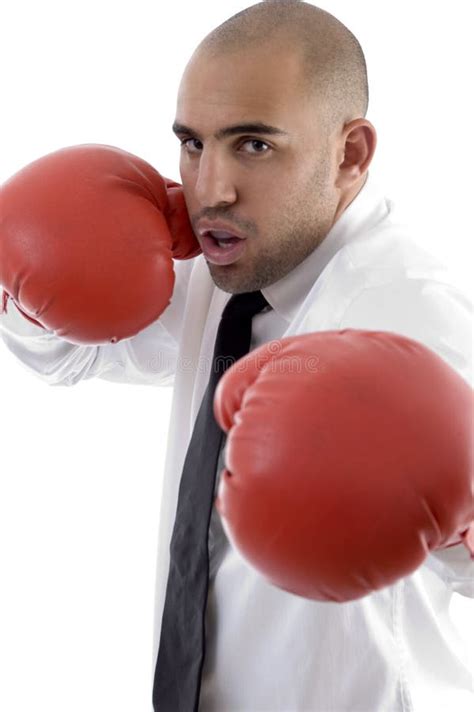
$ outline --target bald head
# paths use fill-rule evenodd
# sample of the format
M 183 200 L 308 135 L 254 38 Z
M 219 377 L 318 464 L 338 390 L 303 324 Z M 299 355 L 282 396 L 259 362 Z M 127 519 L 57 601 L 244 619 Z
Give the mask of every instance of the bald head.
M 228 231 L 245 237 L 245 249 L 236 255 L 212 251 L 233 249 L 210 243 L 201 235 L 201 244 L 213 281 L 223 290 L 235 293 L 258 290 L 281 279 L 303 261 L 324 240 L 329 231 L 361 189 L 376 146 L 376 130 L 365 117 L 367 109 L 367 80 L 363 53 L 355 37 L 335 17 L 308 3 L 295 0 L 265 0 L 242 11 L 212 31 L 199 45 L 187 65 L 178 91 L 176 120 L 172 128 L 181 141 L 180 171 L 188 213 L 197 236 L 205 221 L 223 220 Z
M 305 95 L 314 97 L 321 123 L 331 131 L 354 119 L 366 116 L 368 104 L 368 85 L 365 58 L 358 40 L 342 23 L 329 13 L 308 3 L 297 0 L 265 0 L 243 10 L 227 20 L 205 37 L 196 50 L 197 55 L 203 53 L 213 57 L 236 54 L 266 47 L 274 47 L 274 63 L 284 62 L 288 51 L 296 52 L 301 63 L 301 90 Z

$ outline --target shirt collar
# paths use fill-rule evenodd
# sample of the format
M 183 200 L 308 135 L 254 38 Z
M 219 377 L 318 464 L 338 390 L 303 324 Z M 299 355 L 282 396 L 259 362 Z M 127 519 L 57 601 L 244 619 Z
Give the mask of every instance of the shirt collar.
M 332 227 L 324 239 L 306 259 L 281 279 L 266 287 L 261 290 L 263 294 L 273 309 L 289 323 L 293 321 L 300 306 L 321 273 L 337 252 L 347 243 L 367 234 L 368 230 L 372 228 L 387 215 L 391 207 L 391 202 L 386 200 L 380 188 L 374 179 L 368 174 L 365 184 L 353 200 L 346 208 Z

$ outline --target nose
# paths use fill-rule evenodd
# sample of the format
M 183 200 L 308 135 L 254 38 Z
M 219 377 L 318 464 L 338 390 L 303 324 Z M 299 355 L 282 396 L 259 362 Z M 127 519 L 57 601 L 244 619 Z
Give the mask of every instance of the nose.
M 231 166 L 228 159 L 221 153 L 217 150 L 209 148 L 204 148 L 200 156 L 197 179 L 195 185 L 195 195 L 203 207 L 214 207 L 231 204 L 235 202 L 237 198 L 237 194 Z

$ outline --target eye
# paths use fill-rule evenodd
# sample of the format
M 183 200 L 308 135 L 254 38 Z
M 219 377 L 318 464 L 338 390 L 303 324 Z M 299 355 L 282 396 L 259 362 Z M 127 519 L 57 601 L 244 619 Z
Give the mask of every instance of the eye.
M 184 139 L 180 140 L 180 144 L 182 148 L 185 148 L 188 153 L 195 153 L 189 145 L 189 142 L 193 142 L 202 143 L 196 139 L 192 138 L 186 138 L 188 139 Z
M 251 154 L 260 154 L 268 152 L 270 150 L 270 146 L 264 142 L 260 140 L 256 139 L 249 139 L 245 141 L 244 141 L 242 145 L 249 144 L 253 146 L 253 147 L 258 150 L 252 151 L 247 151 Z M 266 150 L 259 150 L 259 147 L 263 147 L 261 146 L 266 147 Z

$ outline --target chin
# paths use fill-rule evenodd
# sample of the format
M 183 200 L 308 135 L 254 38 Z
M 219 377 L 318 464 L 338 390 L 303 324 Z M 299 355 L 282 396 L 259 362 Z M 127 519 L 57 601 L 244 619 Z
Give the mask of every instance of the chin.
M 215 265 L 207 262 L 211 277 L 216 286 L 223 291 L 228 293 L 235 294 L 253 292 L 261 289 L 269 283 L 268 278 L 267 280 L 250 270 L 243 267 L 239 270 L 239 261 L 232 264 L 224 266 Z
M 220 274 L 216 274 L 211 270 L 210 270 L 213 281 L 216 286 L 223 291 L 232 294 L 244 293 L 255 290 L 251 287 L 248 287 L 244 280 L 238 278 L 237 276 L 233 279 L 229 276 Z

